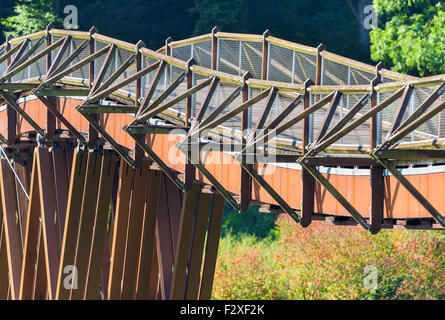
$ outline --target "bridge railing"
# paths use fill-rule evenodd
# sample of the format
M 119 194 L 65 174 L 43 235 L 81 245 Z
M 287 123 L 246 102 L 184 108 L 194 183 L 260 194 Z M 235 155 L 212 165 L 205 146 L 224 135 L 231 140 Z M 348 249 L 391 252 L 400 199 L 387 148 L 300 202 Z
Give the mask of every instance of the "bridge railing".
M 62 61 L 88 40 L 93 39 L 94 52 L 100 50 L 111 44 L 117 47 L 111 60 L 105 79 L 115 72 L 122 64 L 134 54 L 141 54 L 141 64 L 133 64 L 113 82 L 116 83 L 135 74 L 139 70 L 160 60 L 167 62 L 167 71 L 162 76 L 159 88 L 153 96 L 154 100 L 183 72 L 191 71 L 191 87 L 213 75 L 220 79 L 215 96 L 209 106 L 211 111 L 237 86 L 247 85 L 249 98 L 272 86 L 278 88 L 278 95 L 266 124 L 274 118 L 300 93 L 304 91 L 303 82 L 309 78 L 316 83 L 308 88 L 311 102 L 337 90 L 342 92 L 339 105 L 332 120 L 332 126 L 338 123 L 363 95 L 371 90 L 370 81 L 378 75 L 382 82 L 373 88 L 377 93 L 377 102 L 382 101 L 409 82 L 414 88 L 410 103 L 405 114 L 405 118 L 410 115 L 421 102 L 425 100 L 441 80 L 441 76 L 420 79 L 362 63 L 328 52 L 321 46 L 314 48 L 290 42 L 274 37 L 267 33 L 260 35 L 250 35 L 220 32 L 215 29 L 212 33 L 180 41 L 166 41 L 166 45 L 157 52 L 137 45 L 115 39 L 96 33 L 52 29 L 27 36 L 11 39 L 0 47 L 1 50 L 8 46 L 16 51 L 28 39 L 28 48 L 33 47 L 46 36 L 51 37 L 50 43 L 61 41 L 69 35 L 69 47 L 63 55 Z M 441 113 L 429 120 L 409 136 L 404 138 L 401 142 L 431 141 L 441 137 L 445 130 L 445 121 L 439 121 L 444 117 Z M 143 97 L 155 73 L 153 71 L 119 89 L 115 94 L 134 101 Z M 353 151 L 369 146 L 370 136 L 370 120 L 363 125 L 354 130 L 338 141 L 339 144 L 349 145 Z M 39 60 L 15 75 L 10 81 L 16 82 L 42 79 L 46 72 L 46 57 L 42 56 Z M 397 103 L 394 103 L 378 114 L 377 141 L 381 142 L 384 137 L 397 109 Z M 88 79 L 90 66 L 87 64 L 62 79 L 85 87 L 89 85 Z M 289 146 L 295 146 L 299 149 L 302 136 L 302 124 L 300 122 L 278 137 L 288 141 Z M 314 129 L 322 124 L 328 105 L 309 115 L 311 124 L 309 135 L 311 141 L 317 133 Z M 248 128 L 254 127 L 262 109 L 262 103 L 257 103 L 248 109 Z M 240 128 L 240 116 L 235 116 L 221 126 L 236 136 Z M 205 94 L 201 91 L 191 97 L 192 116 L 195 116 Z M 184 120 L 185 110 L 185 101 L 181 101 L 173 107 L 178 112 L 177 117 Z M 105 59 L 104 55 L 94 61 L 94 77 L 98 75 L 101 66 Z M 83 50 L 69 65 L 77 63 L 88 56 L 88 50 Z M 180 95 L 187 90 L 186 85 L 182 84 L 173 91 L 172 96 Z M 369 110 L 369 102 L 355 117 Z M 6 69 L 6 60 L 0 63 L 0 71 Z M 188 66 L 187 61 L 193 58 L 197 64 Z M 252 77 L 246 80 L 242 77 L 248 71 Z M 36 54 L 45 49 L 43 45 L 36 50 Z M 141 89 L 139 93 L 135 92 L 138 85 Z M 52 56 L 56 55 L 56 50 L 52 50 Z M 298 111 L 294 110 L 289 117 Z M 229 112 L 229 108 L 221 114 Z

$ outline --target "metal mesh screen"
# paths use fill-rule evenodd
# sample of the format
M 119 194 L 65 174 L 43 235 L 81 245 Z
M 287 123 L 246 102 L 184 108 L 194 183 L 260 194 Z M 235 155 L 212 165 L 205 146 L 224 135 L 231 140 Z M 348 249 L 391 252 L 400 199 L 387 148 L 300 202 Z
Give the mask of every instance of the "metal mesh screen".
M 339 63 L 323 58 L 322 62 L 323 64 L 322 85 L 341 85 L 350 84 L 351 71 L 349 67 Z
M 285 48 L 280 47 L 273 44 L 269 46 L 268 72 L 267 80 L 285 82 L 292 82 L 293 75 L 295 70 L 293 63 L 294 54 L 292 50 Z M 295 82 L 301 82 L 302 79 L 296 77 Z
M 207 68 L 211 68 L 211 42 L 210 40 L 198 43 L 192 45 L 193 51 L 193 57 L 199 66 L 205 67 Z
M 243 41 L 241 44 L 241 69 L 250 73 L 253 78 L 260 79 L 262 70 L 262 43 L 247 41 Z
M 87 64 L 82 67 L 74 71 L 71 75 L 73 78 L 88 79 L 89 77 L 89 64 Z M 73 61 L 70 66 L 74 65 L 81 61 L 89 56 L 90 52 L 89 46 L 86 46 L 80 53 Z M 74 39 L 73 42 L 73 51 L 77 48 L 82 44 L 84 40 L 80 39 Z
M 244 71 L 240 69 L 241 62 L 240 57 L 241 42 L 237 40 L 218 39 L 219 56 L 217 69 L 220 71 L 232 74 L 239 75 L 243 75 Z

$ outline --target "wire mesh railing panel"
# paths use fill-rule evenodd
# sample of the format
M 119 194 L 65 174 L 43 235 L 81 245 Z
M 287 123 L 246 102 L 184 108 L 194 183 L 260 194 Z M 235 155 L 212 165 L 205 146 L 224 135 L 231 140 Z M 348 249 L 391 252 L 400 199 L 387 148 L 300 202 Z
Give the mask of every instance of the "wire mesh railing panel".
M 375 76 L 374 74 L 361 70 L 360 70 L 356 68 L 350 67 L 350 83 L 348 84 L 354 85 L 358 85 L 369 84 Z
M 87 64 L 82 67 L 74 71 L 71 75 L 71 77 L 82 79 L 88 79 L 89 77 L 89 64 Z M 71 66 L 76 64 L 88 57 L 90 54 L 90 49 L 87 45 L 73 61 L 70 65 Z M 74 39 L 73 42 L 73 50 L 77 49 L 83 42 L 85 40 L 81 39 Z
M 323 58 L 322 62 L 323 66 L 322 71 L 323 69 L 322 80 L 322 85 L 345 85 L 350 84 L 351 78 L 351 68 L 342 64 Z
M 369 146 L 371 137 L 370 133 L 371 127 L 371 120 L 369 119 L 364 123 L 359 126 L 355 129 L 350 132 L 335 143 L 340 144 L 350 144 L 362 146 Z M 348 112 L 363 98 L 364 94 L 360 93 L 361 94 L 346 94 L 342 96 L 341 102 L 339 106 L 337 117 L 338 121 L 347 115 Z M 371 105 L 369 100 L 354 117 L 350 120 L 349 120 L 345 126 L 346 127 L 368 112 Z M 379 125 L 377 130 L 380 130 Z M 379 132 L 376 134 L 379 135 Z M 332 124 L 335 125 L 336 123 Z
M 30 74 L 30 67 L 27 67 L 11 78 L 12 83 L 13 82 L 17 82 L 21 81 L 25 79 L 28 79 Z M 31 47 L 33 43 L 31 42 L 30 42 L 27 47 L 27 49 L 28 51 Z
M 128 58 L 134 54 L 134 52 L 118 48 L 115 54 L 115 58 L 113 68 L 109 67 L 107 71 L 106 78 L 111 77 L 112 73 L 119 69 L 127 60 Z M 114 81 L 112 85 L 116 84 L 131 76 L 137 72 L 136 67 L 137 69 L 136 59 L 134 59 L 133 63 Z M 120 89 L 127 92 L 129 97 L 135 94 L 136 84 L 137 82 L 133 81 Z
M 185 45 L 187 46 L 177 47 L 171 48 L 171 56 L 178 59 L 185 61 L 189 61 L 188 60 L 193 57 L 194 51 L 192 46 L 190 45 Z
M 261 79 L 262 73 L 262 43 L 249 41 L 243 41 L 241 44 L 241 69 L 249 72 L 253 78 L 257 79 Z
M 285 82 L 292 82 L 293 77 L 295 82 L 301 82 L 302 79 L 293 76 L 295 73 L 295 66 L 293 61 L 294 55 L 294 51 L 275 45 L 271 44 L 269 47 L 268 72 L 267 80 Z
M 415 131 L 411 136 L 411 140 L 417 141 L 438 138 L 440 131 L 443 131 L 443 127 L 445 126 L 445 122 L 439 120 L 443 118 L 443 110 L 442 112 L 428 120 Z M 418 88 L 414 90 L 412 97 L 413 102 L 411 114 L 416 108 L 432 94 L 435 88 L 423 87 L 425 88 Z M 434 104 L 427 109 L 430 110 L 436 106 L 440 103 L 445 100 L 443 96 L 436 100 Z
M 193 57 L 199 66 L 201 66 L 207 68 L 211 68 L 211 61 L 212 57 L 211 46 L 211 42 L 212 41 L 208 40 L 191 45 L 193 49 Z
M 241 50 L 241 42 L 238 40 L 218 39 L 218 50 L 219 48 L 217 68 L 220 71 L 236 75 L 242 75 L 245 71 L 240 68 L 241 64 L 241 58 L 240 54 Z
M 294 64 L 295 65 L 294 72 L 294 83 L 303 83 L 309 78 L 315 81 L 316 75 L 316 56 L 309 54 L 295 51 L 295 55 Z
M 297 141 L 300 142 L 302 141 L 303 127 L 303 121 L 299 121 L 299 122 L 291 127 L 281 134 L 278 135 L 278 138 L 287 139 L 292 140 L 291 144 L 294 145 Z M 273 112 L 274 118 L 279 115 L 281 111 L 288 107 L 295 99 L 280 95 L 278 97 L 278 108 L 275 104 Z M 278 126 L 282 125 L 296 116 L 303 111 L 303 100 Z
M 147 92 L 147 90 L 149 90 L 150 85 L 156 72 L 156 70 L 144 75 L 141 79 L 141 86 L 142 84 L 141 95 L 145 96 Z M 156 60 L 142 55 L 142 59 L 141 64 L 143 69 L 144 68 L 158 61 Z

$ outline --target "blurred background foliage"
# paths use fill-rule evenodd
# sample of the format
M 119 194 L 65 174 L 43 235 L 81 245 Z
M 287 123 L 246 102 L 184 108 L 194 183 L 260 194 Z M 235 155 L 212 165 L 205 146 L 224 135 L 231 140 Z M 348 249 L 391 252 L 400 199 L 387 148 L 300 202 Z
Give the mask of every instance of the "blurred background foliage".
M 216 24 L 222 31 L 231 32 L 262 34 L 268 28 L 275 36 L 307 45 L 316 46 L 323 42 L 331 51 L 364 61 L 370 61 L 369 43 L 360 40 L 363 32 L 358 15 L 363 4 L 371 1 L 355 0 L 284 0 L 272 2 L 267 0 L 250 1 L 246 0 L 192 0 L 188 1 L 178 0 L 56 0 L 0 0 L 0 17 L 5 18 L 15 15 L 13 7 L 26 6 L 41 6 L 42 15 L 48 12 L 48 5 L 56 16 L 64 18 L 63 10 L 66 5 L 75 5 L 79 11 L 79 30 L 89 30 L 91 26 L 96 26 L 100 32 L 106 35 L 134 43 L 142 39 L 149 48 L 156 49 L 162 46 L 166 38 L 170 36 L 177 40 L 209 32 Z M 10 23 L 2 26 L 2 31 L 7 33 L 25 31 L 17 25 L 17 31 Z M 57 26 L 61 26 L 60 20 Z

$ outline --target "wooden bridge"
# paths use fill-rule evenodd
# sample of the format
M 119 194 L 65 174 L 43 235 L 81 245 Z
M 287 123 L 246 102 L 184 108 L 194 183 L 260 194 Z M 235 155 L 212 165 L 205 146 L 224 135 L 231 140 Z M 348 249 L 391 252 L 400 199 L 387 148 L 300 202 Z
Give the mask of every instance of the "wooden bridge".
M 358 225 L 376 234 L 381 228 L 408 229 L 445 229 L 443 187 L 445 180 L 445 126 L 444 75 L 425 78 L 412 77 L 351 60 L 326 51 L 322 45 L 313 48 L 275 38 L 267 30 L 262 36 L 220 32 L 216 26 L 210 34 L 179 41 L 168 40 L 158 51 L 147 49 L 142 41 L 132 44 L 100 35 L 94 27 L 88 32 L 57 30 L 50 25 L 46 30 L 18 38 L 9 38 L 0 48 L 0 153 L 1 232 L 0 237 L 0 299 L 210 299 L 225 202 L 243 213 L 250 204 L 261 204 L 263 210 L 285 212 L 306 228 L 313 219 L 336 225 Z

